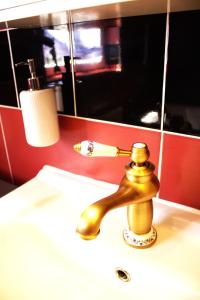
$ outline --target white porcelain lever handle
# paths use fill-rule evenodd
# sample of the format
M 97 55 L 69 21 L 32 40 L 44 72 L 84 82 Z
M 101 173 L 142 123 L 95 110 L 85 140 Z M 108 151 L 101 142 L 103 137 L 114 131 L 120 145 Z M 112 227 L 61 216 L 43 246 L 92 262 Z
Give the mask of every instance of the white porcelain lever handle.
M 74 150 L 81 154 L 85 156 L 94 157 L 99 157 L 104 156 L 108 157 L 125 156 L 131 156 L 131 151 L 119 149 L 118 147 L 107 145 L 91 141 L 86 140 L 74 145 Z

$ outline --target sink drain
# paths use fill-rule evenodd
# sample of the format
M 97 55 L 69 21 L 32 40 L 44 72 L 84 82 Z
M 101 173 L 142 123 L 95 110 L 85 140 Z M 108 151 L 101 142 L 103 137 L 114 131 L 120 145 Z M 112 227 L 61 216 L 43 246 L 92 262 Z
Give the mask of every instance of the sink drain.
M 129 282 L 131 279 L 130 274 L 125 270 L 121 268 L 117 268 L 115 271 L 118 278 L 123 281 L 125 282 Z

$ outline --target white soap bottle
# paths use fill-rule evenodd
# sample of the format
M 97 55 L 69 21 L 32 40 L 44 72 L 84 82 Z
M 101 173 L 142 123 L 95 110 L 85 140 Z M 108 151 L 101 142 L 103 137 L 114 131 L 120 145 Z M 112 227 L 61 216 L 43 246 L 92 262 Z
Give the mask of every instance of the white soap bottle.
M 52 145 L 56 143 L 59 139 L 59 128 L 57 112 L 56 103 L 55 91 L 53 88 L 41 89 L 40 86 L 39 79 L 36 74 L 34 59 L 28 59 L 26 64 L 28 64 L 31 75 L 28 81 L 29 90 L 23 91 L 20 94 L 20 100 L 25 131 L 26 140 L 29 145 L 37 147 L 44 147 Z

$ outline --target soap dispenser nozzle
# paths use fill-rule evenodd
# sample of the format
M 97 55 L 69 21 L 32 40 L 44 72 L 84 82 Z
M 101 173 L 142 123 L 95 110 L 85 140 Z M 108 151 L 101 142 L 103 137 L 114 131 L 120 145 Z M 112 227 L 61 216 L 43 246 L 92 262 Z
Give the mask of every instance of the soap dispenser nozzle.
M 34 90 L 39 90 L 40 88 L 40 84 L 39 79 L 36 74 L 36 71 L 34 59 L 30 58 L 32 59 L 27 59 L 27 62 L 20 62 L 15 64 L 15 66 L 21 66 L 28 65 L 29 67 L 29 69 L 31 76 L 32 77 L 28 78 L 28 84 L 29 90 L 33 91 Z

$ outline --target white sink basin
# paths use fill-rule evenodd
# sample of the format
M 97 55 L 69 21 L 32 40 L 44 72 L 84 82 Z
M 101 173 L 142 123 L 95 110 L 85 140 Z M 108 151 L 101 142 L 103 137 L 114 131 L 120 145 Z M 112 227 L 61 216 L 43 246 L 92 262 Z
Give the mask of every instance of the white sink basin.
M 200 229 L 200 211 L 157 199 L 154 200 L 154 225 L 158 232 L 158 240 L 151 248 L 140 250 L 129 247 L 123 240 L 122 231 L 126 225 L 126 208 L 121 208 L 110 212 L 104 219 L 101 226 L 101 232 L 95 240 L 87 241 L 80 239 L 76 232 L 76 226 L 81 212 L 91 203 L 116 191 L 117 186 L 72 174 L 46 165 L 36 177 L 19 188 L 0 199 L 0 300 L 82 300 L 139 299 L 195 300 L 200 299 L 200 241 L 199 237 Z M 117 268 L 128 273 L 130 277 L 128 282 L 121 281 L 116 272 Z M 119 275 L 125 276 L 123 272 L 119 272 Z

